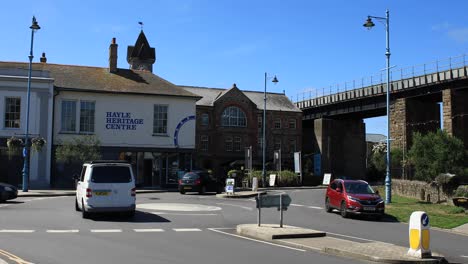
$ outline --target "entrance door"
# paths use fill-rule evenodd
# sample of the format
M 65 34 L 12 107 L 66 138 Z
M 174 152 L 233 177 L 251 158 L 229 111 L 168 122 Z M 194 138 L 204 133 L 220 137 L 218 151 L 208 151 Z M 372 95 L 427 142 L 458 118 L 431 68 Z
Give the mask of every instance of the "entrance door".
M 153 186 L 152 180 L 153 176 L 153 160 L 151 159 L 145 159 L 144 162 L 143 166 L 144 180 L 144 186 L 150 187 L 148 186 Z

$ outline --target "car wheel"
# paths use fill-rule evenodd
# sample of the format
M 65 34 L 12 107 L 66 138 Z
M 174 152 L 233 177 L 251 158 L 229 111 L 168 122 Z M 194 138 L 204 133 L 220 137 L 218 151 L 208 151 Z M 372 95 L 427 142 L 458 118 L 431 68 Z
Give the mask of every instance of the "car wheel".
M 346 208 L 346 203 L 344 200 L 341 204 L 340 212 L 342 217 L 345 218 L 347 218 L 349 214 L 347 213 Z
M 82 213 L 82 218 L 84 219 L 88 219 L 90 217 L 90 213 L 86 211 L 83 200 L 82 202 L 82 211 L 81 209 Z
M 332 208 L 330 206 L 330 202 L 328 197 L 326 197 L 325 206 L 326 212 L 330 213 L 332 210 Z
M 185 194 L 185 191 L 181 189 L 180 192 L 180 194 Z
M 205 193 L 206 191 L 206 186 L 202 186 L 199 192 L 200 195 Z
M 80 211 L 80 210 L 77 199 L 75 199 L 75 209 L 76 211 Z

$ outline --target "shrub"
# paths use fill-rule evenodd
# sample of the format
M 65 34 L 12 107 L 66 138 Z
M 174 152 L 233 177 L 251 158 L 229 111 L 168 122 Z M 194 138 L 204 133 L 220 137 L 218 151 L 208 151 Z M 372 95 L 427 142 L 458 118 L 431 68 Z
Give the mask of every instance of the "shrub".
M 468 185 L 461 185 L 463 186 L 459 186 L 456 190 L 454 194 L 454 197 L 468 197 Z
M 55 153 L 56 160 L 66 163 L 70 163 L 74 162 L 77 163 L 81 163 L 85 161 L 97 160 L 101 158 L 100 149 L 100 142 L 96 137 L 92 136 L 85 136 L 81 137 L 78 137 L 70 141 L 60 142 L 60 145 L 56 148 Z

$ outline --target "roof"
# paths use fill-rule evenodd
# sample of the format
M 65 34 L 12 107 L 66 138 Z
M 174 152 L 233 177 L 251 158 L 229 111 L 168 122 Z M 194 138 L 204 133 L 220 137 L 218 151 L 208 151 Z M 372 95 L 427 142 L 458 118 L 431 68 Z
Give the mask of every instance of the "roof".
M 375 134 L 367 133 L 366 136 L 366 142 L 371 142 L 378 143 L 383 141 L 386 140 L 387 137 L 385 135 L 379 134 Z
M 213 88 L 204 87 L 186 86 L 178 86 L 180 87 L 185 89 L 185 90 L 198 95 L 202 97 L 196 104 L 198 106 L 213 106 L 215 101 L 231 89 Z M 299 108 L 288 99 L 286 95 L 278 93 L 267 93 L 267 103 L 266 110 L 279 111 L 302 112 Z M 264 93 L 255 91 L 242 91 L 257 107 L 260 111 L 264 109 Z
M 137 58 L 141 60 L 150 60 L 154 62 L 156 57 L 155 52 L 155 48 L 150 47 L 150 46 L 146 37 L 142 29 L 134 46 L 128 46 L 127 51 L 127 61 L 130 62 L 133 58 Z
M 50 72 L 50 77 L 54 79 L 54 86 L 60 90 L 72 90 L 94 92 L 125 93 L 174 96 L 185 97 L 200 98 L 199 96 L 183 89 L 176 85 L 148 71 L 120 69 L 115 73 L 111 73 L 108 68 L 83 66 L 67 65 L 43 63 L 33 63 L 33 70 L 41 70 Z M 12 62 L 0 62 L 0 68 L 5 68 L 28 69 L 28 63 Z

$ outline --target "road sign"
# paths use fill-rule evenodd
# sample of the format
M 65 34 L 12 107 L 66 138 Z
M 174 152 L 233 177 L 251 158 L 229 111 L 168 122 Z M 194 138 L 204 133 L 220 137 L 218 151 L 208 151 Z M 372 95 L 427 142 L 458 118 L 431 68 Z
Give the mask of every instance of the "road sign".
M 261 195 L 260 197 L 256 197 L 256 208 L 272 208 L 276 207 L 276 208 L 280 209 L 280 206 L 285 211 L 290 204 L 292 200 L 288 194 L 283 194 L 281 195 Z M 280 202 L 281 199 L 281 204 Z
M 231 178 L 227 178 L 226 181 L 226 193 L 228 194 L 232 194 L 234 193 L 235 179 Z

